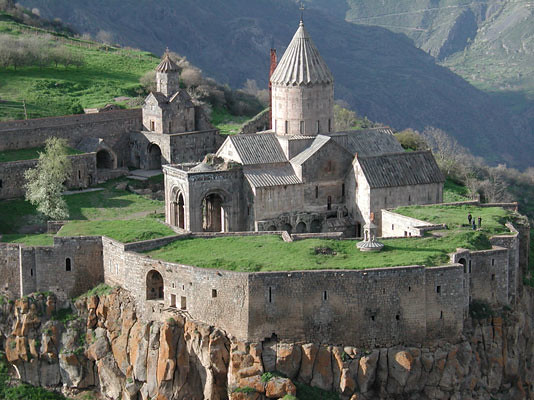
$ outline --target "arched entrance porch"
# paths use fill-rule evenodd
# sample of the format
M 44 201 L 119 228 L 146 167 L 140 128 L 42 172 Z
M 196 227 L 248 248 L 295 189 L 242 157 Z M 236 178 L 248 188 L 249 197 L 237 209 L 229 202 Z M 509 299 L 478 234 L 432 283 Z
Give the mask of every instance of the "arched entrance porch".
M 151 270 L 147 275 L 146 280 L 146 300 L 164 300 L 164 285 L 162 276 L 159 272 L 155 270 Z
M 204 232 L 225 232 L 225 218 L 223 204 L 223 198 L 219 194 L 213 193 L 205 197 L 202 203 L 202 228 Z
M 173 208 L 172 212 L 173 218 L 173 225 L 178 227 L 184 230 L 186 225 L 185 206 L 184 195 L 180 192 L 178 192 L 173 203 Z
M 96 157 L 97 165 L 97 169 L 113 169 L 114 167 L 114 157 L 108 150 L 102 149 L 97 152 Z
M 152 170 L 161 169 L 162 165 L 162 153 L 160 147 L 156 144 L 153 143 L 149 145 L 147 152 L 147 169 Z

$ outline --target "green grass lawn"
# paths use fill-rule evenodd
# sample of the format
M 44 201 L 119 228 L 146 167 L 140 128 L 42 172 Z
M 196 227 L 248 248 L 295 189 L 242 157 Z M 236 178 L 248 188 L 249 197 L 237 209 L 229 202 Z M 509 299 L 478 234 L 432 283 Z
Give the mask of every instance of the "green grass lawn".
M 384 249 L 379 253 L 367 253 L 358 251 L 355 241 L 347 241 L 312 239 L 286 243 L 278 236 L 236 237 L 227 237 L 208 239 L 190 239 L 180 240 L 146 253 L 153 258 L 206 268 L 210 268 L 252 272 L 261 271 L 336 269 L 359 269 L 415 265 L 435 266 L 445 264 L 449 261 L 449 254 L 461 247 L 473 250 L 491 249 L 489 237 L 495 234 L 510 233 L 504 225 L 511 217 L 511 213 L 501 208 L 495 207 L 487 208 L 467 206 L 447 206 L 437 205 L 425 207 L 420 206 L 404 207 L 395 210 L 401 214 L 434 223 L 446 223 L 448 228 L 421 238 L 383 239 Z M 482 230 L 473 231 L 467 224 L 467 215 L 470 211 L 474 217 L 482 216 Z M 316 249 L 325 247 L 330 249 L 337 254 L 332 255 L 316 254 Z
M 161 223 L 156 219 L 163 219 L 161 215 L 157 215 L 157 218 L 153 216 L 142 218 L 122 220 L 79 221 L 73 221 L 68 223 L 59 231 L 58 236 L 106 236 L 119 241 L 126 243 L 153 239 L 161 237 L 175 235 L 174 231 Z
M 15 243 L 19 243 L 24 244 L 28 246 L 49 246 L 53 245 L 53 235 L 47 234 L 35 234 L 31 235 L 19 234 L 2 234 L 0 242 Z
M 103 191 L 75 194 L 64 197 L 68 206 L 71 220 L 104 220 L 133 219 L 143 217 L 148 213 L 161 213 L 164 209 L 164 203 L 159 201 L 124 190 L 116 189 L 117 184 L 126 181 L 122 179 L 109 181 L 101 186 Z M 35 208 L 28 202 L 22 199 L 0 201 L 0 233 L 19 233 L 21 228 L 27 225 L 36 223 L 38 216 Z
M 359 269 L 414 265 L 423 265 L 432 266 L 446 263 L 449 259 L 448 254 L 460 247 L 475 249 L 485 249 L 492 248 L 485 234 L 466 230 L 461 232 L 451 232 L 440 238 L 435 237 L 392 239 L 383 240 L 385 247 L 381 253 L 370 253 L 360 252 L 356 247 L 356 241 L 347 241 L 312 239 L 286 243 L 278 236 L 234 237 L 227 237 L 208 239 L 191 239 L 179 240 L 145 254 L 158 259 L 206 268 L 251 272 L 264 271 L 309 270 L 330 269 Z M 333 255 L 316 254 L 315 248 L 331 248 L 337 254 Z
M 0 163 L 25 160 L 30 160 L 39 158 L 39 153 L 44 152 L 44 147 L 36 147 L 32 148 L 23 149 L 15 150 L 8 150 L 0 152 Z M 67 154 L 70 155 L 83 154 L 83 152 L 77 150 L 69 147 L 67 147 Z
M 232 115 L 226 110 L 222 108 L 214 108 L 212 112 L 211 119 L 212 123 L 216 128 L 220 130 L 220 133 L 224 135 L 233 135 L 239 133 L 241 128 L 244 123 L 251 119 L 251 117 L 243 116 L 236 116 Z
M 457 206 L 450 206 L 434 205 L 432 206 L 419 206 L 401 207 L 394 210 L 397 213 L 425 221 L 437 224 L 445 223 L 449 229 L 469 229 L 467 216 L 470 212 L 474 218 L 482 217 L 482 232 L 489 235 L 509 233 L 509 230 L 505 227 L 505 223 L 511 219 L 511 212 L 498 207 L 480 207 L 467 205 Z
M 171 235 L 175 233 L 156 219 L 163 219 L 161 214 L 164 209 L 164 202 L 155 200 L 125 190 L 117 189 L 117 185 L 128 180 L 122 179 L 116 179 L 101 185 L 102 191 L 83 193 L 65 196 L 69 209 L 71 222 L 67 223 L 62 229 L 60 235 L 65 236 L 105 235 L 115 239 L 127 242 L 149 239 Z M 29 225 L 36 225 L 43 224 L 34 207 L 28 202 L 22 199 L 0 201 L 0 232 L 3 236 L 1 241 L 15 243 L 23 243 L 29 245 L 51 245 L 53 240 L 52 235 L 40 234 L 25 234 L 20 231 Z M 146 185 L 156 184 L 162 180 L 160 176 L 148 181 Z M 134 182 L 136 187 L 142 186 L 143 183 Z
M 443 202 L 447 203 L 452 202 L 458 202 L 462 201 L 471 200 L 468 196 L 468 189 L 464 186 L 458 184 L 454 182 L 448 177 L 444 184 L 443 195 Z
M 84 108 L 98 107 L 114 102 L 114 98 L 122 96 L 135 97 L 139 95 L 141 87 L 139 81 L 140 77 L 159 63 L 159 58 L 147 52 L 124 49 L 102 49 L 75 46 L 76 40 L 64 45 L 72 52 L 84 59 L 84 65 L 78 68 L 73 66 L 65 67 L 61 66 L 57 67 L 51 66 L 41 67 L 0 68 L 0 119 L 24 119 L 24 112 L 22 101 L 25 100 L 29 119 L 33 118 L 71 114 L 78 105 Z M 18 36 L 26 33 L 26 27 L 10 20 L 0 20 L 0 32 Z

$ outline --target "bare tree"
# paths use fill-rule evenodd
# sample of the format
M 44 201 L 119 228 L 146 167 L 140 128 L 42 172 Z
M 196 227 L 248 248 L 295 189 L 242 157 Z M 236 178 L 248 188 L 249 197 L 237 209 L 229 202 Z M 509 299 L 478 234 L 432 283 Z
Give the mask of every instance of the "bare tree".
M 151 70 L 147 72 L 140 78 L 140 83 L 141 85 L 148 93 L 157 91 L 156 90 L 156 71 L 152 70 Z
M 202 73 L 198 68 L 188 67 L 184 67 L 180 76 L 182 81 L 186 87 L 196 87 L 203 83 Z
M 461 146 L 456 140 L 440 129 L 432 127 L 426 127 L 422 134 L 423 137 L 432 150 L 438 164 L 442 170 L 447 176 L 451 176 L 452 173 L 455 167 L 459 162 L 462 156 L 466 154 L 466 149 Z
M 354 129 L 357 122 L 357 117 L 356 112 L 349 109 L 343 107 L 338 104 L 334 104 L 334 117 L 335 127 L 336 131 L 345 131 L 349 130 Z
M 108 31 L 101 30 L 97 33 L 96 38 L 96 40 L 102 43 L 106 46 L 106 51 L 108 50 L 113 40 L 113 34 Z

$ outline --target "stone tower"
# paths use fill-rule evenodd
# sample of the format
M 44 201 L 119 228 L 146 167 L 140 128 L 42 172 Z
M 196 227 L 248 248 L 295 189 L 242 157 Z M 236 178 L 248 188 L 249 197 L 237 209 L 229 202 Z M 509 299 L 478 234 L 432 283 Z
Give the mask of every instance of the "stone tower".
M 333 110 L 334 100 L 334 79 L 329 69 L 305 28 L 302 19 L 299 27 L 271 78 L 272 90 L 272 129 L 279 135 L 313 135 L 332 132 L 334 128 Z
M 178 66 L 174 63 L 170 57 L 169 50 L 167 49 L 161 62 L 157 67 L 156 70 L 157 92 L 161 93 L 168 97 L 176 93 L 179 89 L 179 71 Z

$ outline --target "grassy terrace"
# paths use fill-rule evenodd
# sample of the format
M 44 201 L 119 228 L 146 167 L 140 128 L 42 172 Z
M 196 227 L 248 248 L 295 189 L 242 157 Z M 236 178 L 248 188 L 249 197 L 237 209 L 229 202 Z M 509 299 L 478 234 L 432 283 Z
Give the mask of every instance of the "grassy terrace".
M 39 158 L 39 153 L 44 152 L 44 147 L 36 147 L 34 148 L 23 149 L 15 150 L 8 150 L 0 152 L 0 163 L 10 162 L 15 161 L 30 160 Z M 67 147 L 67 151 L 68 155 L 84 154 L 80 151 L 69 147 Z
M 244 123 L 251 119 L 250 117 L 244 116 L 236 116 L 232 115 L 222 108 L 214 108 L 212 112 L 211 119 L 212 124 L 218 129 L 222 135 L 234 135 L 238 133 Z
M 99 107 L 109 103 L 116 103 L 113 99 L 121 96 L 137 97 L 140 89 L 139 79 L 145 72 L 154 68 L 159 62 L 159 58 L 147 52 L 124 49 L 110 48 L 106 51 L 103 47 L 88 48 L 78 46 L 85 44 L 97 44 L 71 39 L 63 43 L 71 52 L 83 60 L 83 66 L 79 67 L 70 66 L 66 68 L 62 66 L 55 67 L 52 65 L 41 67 L 0 68 L 0 120 L 24 118 L 23 100 L 25 100 L 29 118 L 35 118 L 70 114 L 81 111 L 80 106 L 84 108 Z M 15 22 L 6 15 L 0 15 L 0 33 L 12 35 L 14 37 L 28 36 L 28 27 Z
M 314 239 L 285 243 L 279 236 L 239 237 L 229 237 L 208 239 L 192 239 L 180 240 L 147 253 L 151 257 L 158 259 L 206 268 L 222 269 L 245 272 L 330 269 L 360 269 L 410 265 L 419 265 L 434 266 L 447 263 L 449 259 L 448 254 L 460 247 L 476 250 L 490 249 L 491 245 L 488 238 L 494 234 L 509 232 L 504 224 L 510 216 L 508 212 L 499 208 L 487 208 L 456 206 L 434 206 L 430 207 L 407 207 L 398 210 L 400 213 L 433 222 L 448 223 L 448 229 L 440 231 L 435 235 L 429 235 L 423 238 L 384 239 L 385 247 L 381 253 L 362 253 L 355 247 L 356 241 L 345 241 Z M 467 213 L 483 217 L 483 228 L 477 232 L 467 227 Z M 318 249 L 326 249 L 332 254 L 326 255 Z M 464 217 L 466 226 L 462 226 Z
M 171 235 L 175 233 L 157 220 L 163 219 L 162 213 L 164 209 L 164 205 L 162 201 L 155 200 L 118 188 L 119 184 L 126 182 L 130 185 L 136 187 L 156 183 L 161 177 L 155 177 L 146 183 L 121 179 L 111 181 L 99 186 L 104 190 L 94 192 L 75 194 L 64 197 L 69 208 L 71 222 L 67 223 L 57 235 L 62 236 L 103 235 L 125 242 L 130 242 Z M 29 245 L 52 245 L 54 236 L 45 234 L 27 234 L 29 227 L 43 225 L 35 209 L 32 205 L 22 199 L 0 201 L 0 231 L 3 242 L 22 243 Z

